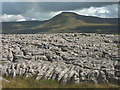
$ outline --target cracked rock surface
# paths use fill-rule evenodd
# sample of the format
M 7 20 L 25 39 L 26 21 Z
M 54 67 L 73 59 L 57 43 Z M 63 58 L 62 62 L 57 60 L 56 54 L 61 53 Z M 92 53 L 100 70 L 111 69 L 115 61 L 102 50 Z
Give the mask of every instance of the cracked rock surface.
M 91 34 L 87 33 L 83 34 L 79 33 L 59 33 L 57 34 L 3 34 L 2 37 L 2 58 L 1 62 L 3 63 L 1 69 L 4 76 L 8 77 L 14 77 L 18 75 L 21 75 L 25 77 L 31 77 L 36 74 L 36 75 L 35 79 L 39 80 L 44 79 L 51 79 L 56 80 L 61 83 L 72 83 L 70 82 L 77 83 L 83 82 L 98 83 L 115 82 L 119 81 L 120 73 L 120 58 L 118 54 L 118 46 L 120 42 L 118 39 L 119 35 L 101 34 Z

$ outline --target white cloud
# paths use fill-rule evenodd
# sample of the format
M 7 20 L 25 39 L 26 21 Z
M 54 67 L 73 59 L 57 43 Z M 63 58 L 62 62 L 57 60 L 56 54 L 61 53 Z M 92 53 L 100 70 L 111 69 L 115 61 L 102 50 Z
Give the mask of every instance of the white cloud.
M 26 21 L 26 19 L 22 18 L 24 19 L 19 19 L 15 21 Z
M 5 14 L 1 16 L 0 17 L 0 22 L 2 22 L 3 20 L 3 22 L 16 21 L 26 21 L 26 19 L 21 15 L 9 15 Z
M 80 15 L 90 16 L 94 16 L 104 18 L 118 18 L 118 9 L 117 5 L 108 5 L 110 6 L 102 7 L 93 7 L 81 9 L 79 10 L 80 9 L 71 11 L 69 12 L 74 12 Z

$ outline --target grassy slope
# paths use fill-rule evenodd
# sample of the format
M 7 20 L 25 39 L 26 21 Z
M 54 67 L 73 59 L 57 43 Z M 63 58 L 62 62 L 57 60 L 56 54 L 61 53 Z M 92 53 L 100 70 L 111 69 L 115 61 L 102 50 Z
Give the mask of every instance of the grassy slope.
M 29 22 L 18 22 L 14 23 L 16 22 L 8 23 L 3 23 L 3 33 L 39 33 L 43 32 L 47 33 L 51 33 L 58 32 L 56 33 L 63 32 L 79 32 L 83 33 L 87 32 L 96 33 L 107 33 L 105 32 L 112 33 L 116 33 L 117 31 L 117 19 L 110 19 L 106 18 L 104 19 L 95 17 L 91 17 L 78 15 L 74 13 L 69 13 L 65 12 L 67 13 L 62 13 L 56 16 L 49 20 L 43 22 L 37 21 L 31 22 L 33 21 Z
M 40 81 L 34 80 L 33 76 L 32 78 L 24 78 L 19 76 L 18 78 L 18 76 L 12 79 L 10 78 L 5 78 L 8 79 L 10 82 L 11 83 L 3 82 L 3 88 L 115 88 L 119 87 L 115 84 L 108 83 L 106 84 L 102 84 L 98 85 L 100 84 L 94 84 L 96 85 L 87 83 L 72 84 L 60 84 L 53 80 L 42 80 Z
M 87 26 L 85 27 L 90 26 L 114 26 L 114 24 L 106 23 L 89 23 L 82 20 L 76 18 L 76 15 L 68 13 L 64 13 L 66 14 L 62 14 L 58 16 L 43 24 L 38 26 L 34 27 L 34 29 L 51 28 L 53 30 L 67 30 L 76 28 L 82 26 Z

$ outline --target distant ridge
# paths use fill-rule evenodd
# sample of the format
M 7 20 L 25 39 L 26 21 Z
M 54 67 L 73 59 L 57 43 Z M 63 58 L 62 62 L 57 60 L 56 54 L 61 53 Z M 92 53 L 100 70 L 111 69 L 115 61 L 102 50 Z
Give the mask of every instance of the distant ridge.
M 62 33 L 67 32 L 65 33 L 73 32 L 90 33 L 118 33 L 118 19 L 116 18 L 102 18 L 90 16 L 86 16 L 75 14 L 77 13 L 69 12 L 63 12 L 58 15 L 57 15 L 51 19 L 50 20 L 42 21 L 32 21 L 16 22 L 4 22 L 2 23 L 3 27 L 2 26 L 3 32 L 4 33 L 8 33 L 12 34 L 16 33 L 21 34 L 28 34 L 32 33 L 30 34 L 45 33 Z

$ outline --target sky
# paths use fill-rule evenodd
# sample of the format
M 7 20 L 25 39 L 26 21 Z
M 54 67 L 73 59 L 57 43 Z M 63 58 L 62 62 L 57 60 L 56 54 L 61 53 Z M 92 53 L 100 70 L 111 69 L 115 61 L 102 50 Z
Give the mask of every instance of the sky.
M 119 0 L 0 0 L 3 2 L 119 2 Z
M 57 15 L 63 12 L 73 12 L 79 14 L 79 15 L 92 16 L 103 18 L 118 18 L 118 4 L 114 2 L 83 2 L 14 2 L 14 0 L 11 1 L 13 2 L 2 2 L 2 15 L 0 15 L 0 22 L 7 22 L 22 21 L 26 21 L 37 20 L 41 21 L 48 20 Z

